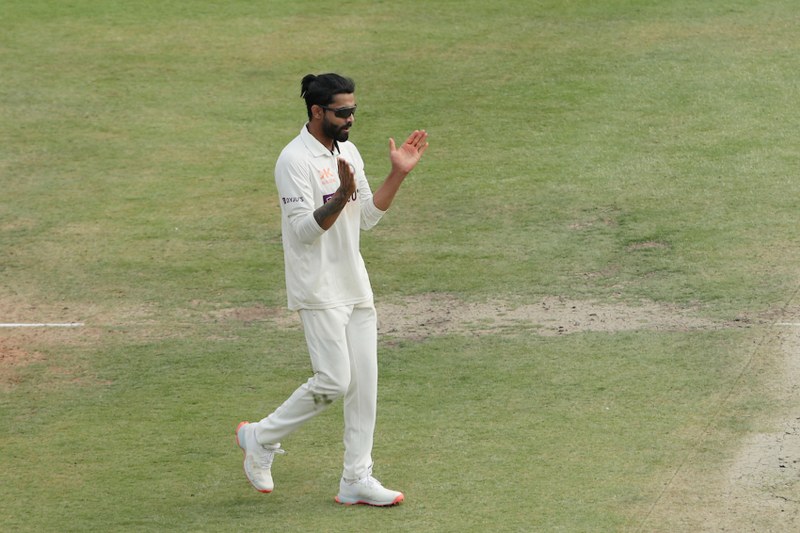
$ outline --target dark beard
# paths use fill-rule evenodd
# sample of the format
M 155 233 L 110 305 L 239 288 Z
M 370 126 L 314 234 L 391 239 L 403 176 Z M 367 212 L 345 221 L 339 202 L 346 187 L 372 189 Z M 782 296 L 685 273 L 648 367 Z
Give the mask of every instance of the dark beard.
M 348 140 L 349 136 L 349 132 L 340 131 L 348 126 L 343 126 L 338 128 L 334 126 L 329 122 L 326 119 L 323 123 L 323 133 L 328 137 L 333 139 L 338 142 L 344 142 Z

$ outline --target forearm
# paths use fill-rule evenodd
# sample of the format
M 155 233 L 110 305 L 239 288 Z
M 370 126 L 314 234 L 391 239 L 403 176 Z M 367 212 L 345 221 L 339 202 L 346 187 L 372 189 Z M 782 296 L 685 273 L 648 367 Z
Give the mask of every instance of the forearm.
M 337 191 L 331 199 L 313 212 L 314 218 L 319 226 L 324 230 L 328 230 L 335 222 L 346 205 L 348 200 L 348 198 L 343 195 L 341 191 Z
M 393 169 L 378 190 L 373 195 L 373 203 L 380 211 L 387 211 L 404 180 L 407 175 L 407 173 Z

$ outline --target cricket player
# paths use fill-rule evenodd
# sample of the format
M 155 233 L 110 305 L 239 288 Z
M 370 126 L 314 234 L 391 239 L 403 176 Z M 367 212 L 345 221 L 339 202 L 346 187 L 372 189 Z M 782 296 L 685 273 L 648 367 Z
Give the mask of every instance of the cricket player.
M 279 443 L 340 397 L 344 403 L 344 450 L 343 471 L 335 501 L 344 505 L 361 504 L 390 507 L 403 501 L 403 493 L 385 488 L 372 474 L 372 452 L 377 400 L 377 319 L 371 286 L 359 246 L 360 232 L 374 227 L 390 206 L 399 188 L 429 146 L 425 130 L 414 131 L 399 147 L 389 138 L 390 173 L 373 195 L 364 171 L 364 163 L 355 145 L 348 141 L 357 109 L 354 81 L 335 73 L 319 75 L 308 74 L 301 81 L 301 94 L 307 106 L 308 121 L 281 153 L 275 166 L 275 178 L 280 201 L 288 308 L 298 312 L 301 319 L 314 374 L 270 415 L 255 423 L 241 422 L 236 431 L 237 443 L 244 453 L 244 470 L 247 478 L 257 490 L 268 493 L 274 489 L 271 468 L 275 454 L 284 453 Z

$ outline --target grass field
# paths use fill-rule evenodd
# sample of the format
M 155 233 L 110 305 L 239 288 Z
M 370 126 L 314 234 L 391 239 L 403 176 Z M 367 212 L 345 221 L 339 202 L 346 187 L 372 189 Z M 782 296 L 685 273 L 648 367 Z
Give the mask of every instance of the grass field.
M 770 383 L 783 369 L 773 325 L 798 305 L 800 251 L 798 233 L 800 95 L 798 10 L 790 0 L 344 1 L 131 2 L 6 0 L 0 14 L 0 322 L 83 322 L 80 328 L 1 328 L 0 341 L 0 531 L 714 531 L 714 522 L 696 512 L 746 437 L 768 427 L 782 401 Z M 353 132 L 374 188 L 388 171 L 387 140 L 425 127 L 432 145 L 379 227 L 363 236 L 363 249 L 378 303 L 445 295 L 453 302 L 520 307 L 554 296 L 586 305 L 609 303 L 634 311 L 644 303 L 707 320 L 719 327 L 641 328 L 542 335 L 530 323 L 472 332 L 469 325 L 438 335 L 388 335 L 381 342 L 381 385 L 375 455 L 377 477 L 406 493 L 407 502 L 393 509 L 345 508 L 333 504 L 341 463 L 341 406 L 336 405 L 283 444 L 290 452 L 275 465 L 276 491 L 265 497 L 247 485 L 232 432 L 240 420 L 264 417 L 308 376 L 309 365 L 301 330 L 286 314 L 279 216 L 272 172 L 278 153 L 306 120 L 299 89 L 303 74 L 336 71 L 356 79 L 359 112 Z M 698 495 L 693 504 L 663 511 L 666 494 Z

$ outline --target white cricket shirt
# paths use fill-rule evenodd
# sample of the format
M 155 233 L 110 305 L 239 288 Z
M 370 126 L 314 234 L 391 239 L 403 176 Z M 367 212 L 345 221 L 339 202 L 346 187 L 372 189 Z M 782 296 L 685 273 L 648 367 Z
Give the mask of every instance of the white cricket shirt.
M 322 309 L 371 301 L 373 296 L 366 268 L 360 252 L 360 231 L 372 228 L 384 214 L 372 202 L 372 193 L 365 175 L 363 161 L 355 145 L 349 141 L 338 143 L 333 154 L 314 137 L 304 126 L 299 134 L 281 152 L 275 167 L 275 177 L 282 214 L 282 239 L 284 252 L 286 284 L 289 310 Z M 343 158 L 354 167 L 357 190 L 332 226 L 325 232 L 314 219 L 313 212 L 327 201 L 339 187 L 337 157 Z

